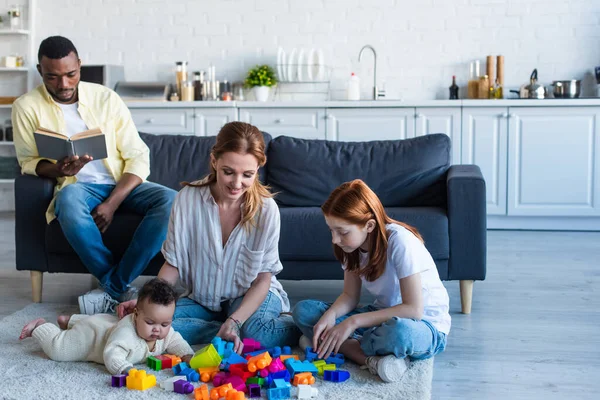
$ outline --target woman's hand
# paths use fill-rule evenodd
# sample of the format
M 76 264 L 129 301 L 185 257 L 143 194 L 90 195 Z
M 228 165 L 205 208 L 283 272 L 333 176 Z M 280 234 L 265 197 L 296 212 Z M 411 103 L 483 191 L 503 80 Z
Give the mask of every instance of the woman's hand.
M 239 329 L 236 323 L 233 319 L 229 318 L 222 324 L 220 329 L 216 335 L 217 336 L 226 341 L 234 343 L 234 350 L 237 354 L 241 354 L 243 350 L 243 343 L 240 338 L 240 334 Z
M 319 347 L 314 351 L 318 353 L 318 358 L 321 359 L 327 358 L 331 352 L 337 354 L 341 346 L 350 336 L 356 329 L 356 325 L 353 318 L 348 318 L 332 328 L 326 331 L 323 335 Z
M 335 326 L 336 319 L 334 314 L 329 312 L 325 312 L 314 327 L 313 330 L 313 351 L 319 348 L 319 344 L 322 340 L 322 336 L 324 336 L 329 330 Z
M 134 312 L 135 308 L 137 304 L 137 299 L 133 299 L 128 301 L 121 303 L 117 306 L 117 314 L 119 319 L 121 319 L 126 316 Z

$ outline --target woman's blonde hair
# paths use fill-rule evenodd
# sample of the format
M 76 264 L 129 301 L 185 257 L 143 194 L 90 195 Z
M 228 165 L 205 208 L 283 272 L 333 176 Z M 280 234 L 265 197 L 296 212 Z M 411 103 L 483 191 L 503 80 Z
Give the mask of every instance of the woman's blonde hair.
M 240 154 L 251 154 L 256 158 L 259 167 L 263 167 L 266 163 L 265 144 L 263 136 L 260 130 L 256 127 L 247 123 L 235 121 L 226 124 L 222 127 L 217 136 L 215 145 L 211 148 L 211 154 L 217 161 L 224 153 L 233 152 Z M 256 215 L 262 207 L 264 198 L 269 198 L 273 196 L 270 192 L 268 188 L 259 181 L 257 172 L 252 185 L 245 194 L 241 224 L 245 227 L 247 223 L 254 225 Z M 199 183 L 193 184 L 184 182 L 184 186 L 200 187 L 209 186 L 217 181 L 217 172 L 212 162 L 210 162 L 210 173 Z
M 346 253 L 338 246 L 334 244 L 334 253 L 337 259 L 346 266 L 346 271 L 354 271 L 371 283 L 383 274 L 387 258 L 388 235 L 386 228 L 386 224 L 394 223 L 403 226 L 423 242 L 422 238 L 416 228 L 390 218 L 386 213 L 380 199 L 360 178 L 349 182 L 344 183 L 334 190 L 321 208 L 325 215 L 334 217 L 362 227 L 372 218 L 376 223 L 375 229 L 369 234 L 369 259 L 366 266 L 361 270 L 360 265 L 360 258 L 358 249 L 351 253 Z

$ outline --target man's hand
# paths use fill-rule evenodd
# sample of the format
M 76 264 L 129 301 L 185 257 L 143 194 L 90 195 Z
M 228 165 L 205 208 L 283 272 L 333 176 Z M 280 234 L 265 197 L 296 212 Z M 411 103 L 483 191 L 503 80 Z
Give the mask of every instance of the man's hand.
M 56 166 L 61 177 L 62 176 L 73 176 L 77 174 L 87 163 L 93 160 L 93 158 L 87 155 L 81 156 L 83 157 L 75 156 L 66 157 L 57 162 Z
M 104 233 L 112 221 L 113 219 L 114 213 L 116 210 L 113 206 L 106 202 L 103 202 L 94 209 L 91 214 L 99 230 Z

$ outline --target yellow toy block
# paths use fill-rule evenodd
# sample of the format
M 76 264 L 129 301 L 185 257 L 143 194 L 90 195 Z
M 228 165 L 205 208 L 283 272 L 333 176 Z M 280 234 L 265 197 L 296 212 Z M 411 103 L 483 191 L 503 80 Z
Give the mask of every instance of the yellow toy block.
M 325 371 L 335 371 L 337 368 L 336 364 L 327 364 L 323 366 L 322 370 L 320 370 L 319 375 L 322 376 L 323 376 Z
M 304 372 L 303 373 L 299 373 L 294 376 L 293 381 L 293 386 L 297 386 L 301 384 L 306 385 L 311 385 L 315 383 L 315 379 L 311 372 Z
M 209 345 L 197 351 L 194 356 L 190 361 L 190 368 L 196 369 L 206 367 L 217 367 L 221 364 L 222 359 L 213 345 L 209 343 Z
M 291 358 L 295 358 L 293 359 L 299 360 L 299 356 L 297 355 L 283 355 L 283 354 L 279 357 L 282 362 L 284 362 L 288 359 Z
M 217 400 L 225 397 L 228 391 L 233 390 L 233 387 L 231 383 L 229 383 L 213 388 L 210 392 L 210 399 L 213 400 Z
M 146 370 L 141 370 L 131 369 L 126 379 L 126 385 L 127 389 L 134 390 L 145 390 L 150 388 L 156 385 L 156 378 L 153 374 L 147 375 Z
M 204 367 L 198 368 L 198 371 L 200 375 L 200 380 L 205 383 L 206 383 L 212 380 L 216 374 L 220 371 L 220 369 L 217 365 L 216 367 Z
M 197 400 L 210 400 L 210 397 L 208 387 L 206 384 L 202 384 L 202 385 L 195 389 L 194 392 L 194 399 Z
M 257 370 L 261 370 L 265 368 L 271 364 L 272 359 L 268 352 L 263 353 L 255 356 L 249 359 L 247 364 L 247 368 L 249 372 L 256 372 Z

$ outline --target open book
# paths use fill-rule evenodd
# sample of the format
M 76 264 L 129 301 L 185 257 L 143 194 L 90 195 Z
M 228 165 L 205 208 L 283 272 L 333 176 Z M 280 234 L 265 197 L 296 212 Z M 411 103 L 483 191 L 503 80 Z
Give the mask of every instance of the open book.
M 33 132 L 40 157 L 59 160 L 67 156 L 78 156 L 89 155 L 95 160 L 107 158 L 107 154 L 105 136 L 99 128 L 93 129 L 78 133 L 70 137 L 61 134 L 42 127 Z

